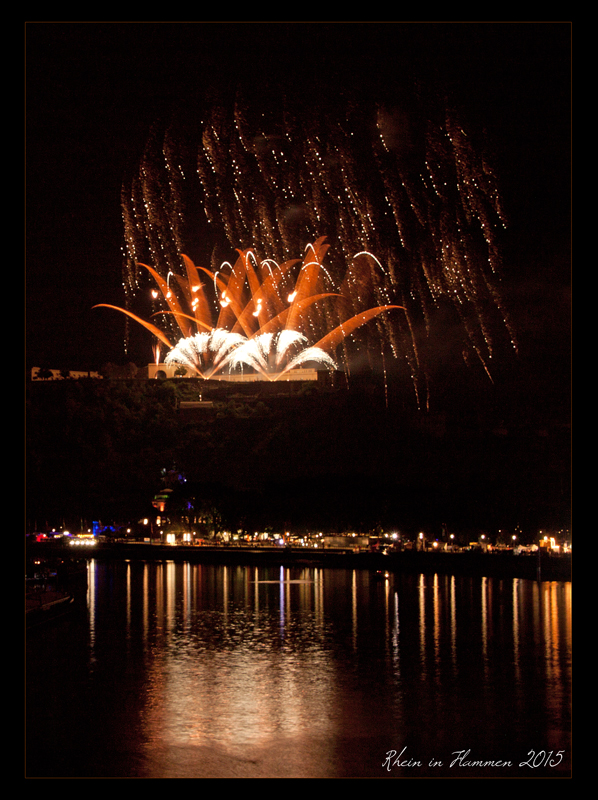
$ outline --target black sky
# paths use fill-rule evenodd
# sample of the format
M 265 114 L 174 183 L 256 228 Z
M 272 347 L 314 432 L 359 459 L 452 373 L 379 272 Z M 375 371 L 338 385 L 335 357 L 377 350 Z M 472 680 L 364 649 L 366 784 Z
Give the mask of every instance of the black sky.
M 153 122 L 175 112 L 197 114 L 195 95 L 214 86 L 233 85 L 240 78 L 260 95 L 271 82 L 283 82 L 290 91 L 323 92 L 331 96 L 349 86 L 356 91 L 394 92 L 399 77 L 443 78 L 491 138 L 510 224 L 505 253 L 505 288 L 524 347 L 523 354 L 548 381 L 566 381 L 569 372 L 570 196 L 570 71 L 571 27 L 569 23 L 99 23 L 35 22 L 25 24 L 26 62 L 26 365 L 95 370 L 105 362 L 145 364 L 150 356 L 142 348 L 124 353 L 124 319 L 91 308 L 96 302 L 123 305 L 120 192 L 123 181 L 138 159 Z

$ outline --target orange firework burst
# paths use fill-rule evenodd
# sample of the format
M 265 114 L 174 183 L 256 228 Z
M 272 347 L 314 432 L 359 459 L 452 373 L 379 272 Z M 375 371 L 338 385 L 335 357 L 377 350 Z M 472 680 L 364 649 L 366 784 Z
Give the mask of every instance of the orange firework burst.
M 167 307 L 156 314 L 173 316 L 183 336 L 174 344 L 159 327 L 128 310 L 104 304 L 95 307 L 109 307 L 126 314 L 147 329 L 169 349 L 164 362 L 182 364 L 203 379 L 228 371 L 249 366 L 268 380 L 277 380 L 294 368 L 307 362 L 318 362 L 329 368 L 337 367 L 333 355 L 341 343 L 358 329 L 384 312 L 403 307 L 389 304 L 376 306 L 352 315 L 347 314 L 349 289 L 355 295 L 364 279 L 348 273 L 340 293 L 326 289 L 330 279 L 323 263 L 328 247 L 323 237 L 306 247 L 304 258 L 288 261 L 280 265 L 269 259 L 259 262 L 252 250 L 240 251 L 235 265 L 225 264 L 216 272 L 195 265 L 187 256 L 182 255 L 187 276 L 169 274 L 166 280 L 152 267 L 142 264 L 151 274 Z M 368 253 L 359 253 L 359 257 L 366 258 L 379 268 L 378 261 Z

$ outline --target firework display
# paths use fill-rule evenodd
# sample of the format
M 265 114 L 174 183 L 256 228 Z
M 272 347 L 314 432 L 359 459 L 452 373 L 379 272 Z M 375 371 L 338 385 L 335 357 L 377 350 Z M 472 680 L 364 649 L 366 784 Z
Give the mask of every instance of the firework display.
M 202 121 L 191 131 L 179 120 L 150 138 L 136 175 L 123 190 L 122 202 L 126 244 L 125 286 L 130 300 L 144 283 L 143 260 L 150 260 L 165 281 L 170 271 L 175 274 L 199 213 L 230 245 L 267 255 L 282 263 L 325 234 L 335 256 L 330 268 L 333 278 L 350 273 L 354 282 L 344 300 L 348 316 L 356 316 L 365 305 L 360 290 L 363 283 L 373 292 L 371 306 L 400 305 L 405 313 L 380 318 L 367 335 L 391 346 L 394 354 L 407 362 L 416 388 L 426 378 L 425 347 L 438 307 L 451 309 L 460 330 L 462 350 L 475 353 L 487 371 L 498 333 L 514 347 L 515 339 L 499 293 L 499 231 L 505 224 L 494 173 L 452 108 L 438 102 L 406 102 L 404 107 L 349 103 L 329 109 L 321 103 L 292 105 L 283 99 L 266 111 L 236 95 L 234 100 L 214 102 Z M 369 258 L 360 271 L 352 267 L 357 252 L 375 253 L 382 270 Z
M 104 304 L 100 306 L 119 310 L 140 323 L 168 348 L 164 363 L 181 365 L 199 377 L 208 378 L 223 372 L 249 368 L 268 380 L 277 380 L 292 369 L 309 362 L 316 362 L 330 369 L 337 367 L 333 354 L 342 342 L 371 320 L 399 306 L 389 304 L 366 309 L 352 316 L 347 315 L 347 300 L 353 296 L 346 286 L 358 283 L 349 270 L 340 292 L 326 291 L 330 277 L 323 263 L 328 247 L 323 237 L 306 248 L 303 260 L 291 260 L 281 265 L 270 259 L 258 262 L 252 250 L 241 251 L 234 266 L 226 262 L 215 272 L 197 266 L 186 256 L 182 255 L 187 277 L 169 273 L 166 280 L 151 266 L 142 265 L 154 278 L 166 307 L 156 315 L 174 319 L 183 337 L 174 345 L 161 328 L 127 310 Z M 365 260 L 377 261 L 370 254 L 360 253 L 353 261 L 361 264 Z

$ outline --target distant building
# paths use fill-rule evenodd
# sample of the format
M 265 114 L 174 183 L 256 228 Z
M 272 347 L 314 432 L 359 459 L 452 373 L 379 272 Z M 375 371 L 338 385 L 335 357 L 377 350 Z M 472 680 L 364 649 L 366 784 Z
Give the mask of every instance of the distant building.
M 34 367 L 31 370 L 31 380 L 34 381 L 60 380 L 75 379 L 90 378 L 101 379 L 103 375 L 94 371 L 83 371 L 63 370 Z
M 249 383 L 265 381 L 266 380 L 262 374 L 256 372 L 254 373 L 245 372 L 243 373 L 222 373 L 214 375 L 209 379 L 212 381 L 220 381 L 240 383 Z M 299 368 L 290 370 L 277 380 L 280 382 L 287 381 L 318 381 L 319 371 L 315 369 L 303 368 Z M 160 364 L 148 364 L 148 375 L 149 379 L 163 379 L 177 377 L 175 372 L 179 369 L 180 365 L 176 364 Z M 191 374 L 178 377 L 198 377 Z

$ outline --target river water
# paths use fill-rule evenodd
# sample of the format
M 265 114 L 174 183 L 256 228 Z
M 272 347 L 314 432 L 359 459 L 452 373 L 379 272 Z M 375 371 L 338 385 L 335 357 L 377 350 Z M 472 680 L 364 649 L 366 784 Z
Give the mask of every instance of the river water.
M 571 768 L 571 583 L 438 575 L 383 576 L 366 570 L 204 565 L 168 562 L 89 562 L 87 596 L 71 614 L 31 630 L 27 641 L 27 777 L 250 778 L 374 777 L 378 778 L 569 777 Z

